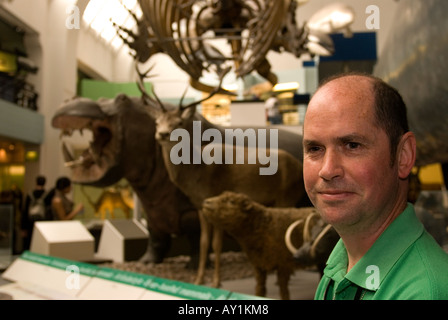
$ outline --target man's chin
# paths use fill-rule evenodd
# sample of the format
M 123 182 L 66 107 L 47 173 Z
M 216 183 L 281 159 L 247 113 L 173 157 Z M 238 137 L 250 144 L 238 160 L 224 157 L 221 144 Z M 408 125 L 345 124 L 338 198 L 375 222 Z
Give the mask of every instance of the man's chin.
M 351 216 L 351 210 L 348 210 L 341 206 L 342 205 L 336 206 L 331 206 L 326 205 L 322 206 L 317 207 L 320 214 L 322 218 L 325 222 L 334 226 L 343 225 L 348 224 Z

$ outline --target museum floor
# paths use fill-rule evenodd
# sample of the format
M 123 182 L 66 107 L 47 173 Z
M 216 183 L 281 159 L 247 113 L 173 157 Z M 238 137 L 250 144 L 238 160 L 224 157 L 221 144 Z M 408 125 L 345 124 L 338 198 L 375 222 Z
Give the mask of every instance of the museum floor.
M 320 278 L 318 272 L 300 270 L 295 272 L 295 274 L 291 277 L 289 285 L 290 295 L 291 300 L 312 300 Z M 255 279 L 251 278 L 224 281 L 222 285 L 222 289 L 240 293 L 254 295 Z M 267 282 L 267 298 L 275 299 L 279 299 L 280 296 L 278 287 L 276 283 L 276 274 L 269 274 Z

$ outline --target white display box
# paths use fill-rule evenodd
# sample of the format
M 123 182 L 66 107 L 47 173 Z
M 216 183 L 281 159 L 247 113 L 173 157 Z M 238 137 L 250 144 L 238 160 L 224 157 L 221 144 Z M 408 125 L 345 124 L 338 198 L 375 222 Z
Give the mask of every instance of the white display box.
M 108 219 L 104 222 L 100 238 L 96 259 L 109 259 L 115 262 L 121 262 L 138 260 L 146 252 L 149 238 L 149 232 L 142 224 L 135 219 L 116 219 L 110 220 Z
M 46 221 L 42 222 L 36 222 L 34 226 L 30 250 L 31 252 L 79 261 L 92 261 L 94 258 L 94 237 L 80 221 Z

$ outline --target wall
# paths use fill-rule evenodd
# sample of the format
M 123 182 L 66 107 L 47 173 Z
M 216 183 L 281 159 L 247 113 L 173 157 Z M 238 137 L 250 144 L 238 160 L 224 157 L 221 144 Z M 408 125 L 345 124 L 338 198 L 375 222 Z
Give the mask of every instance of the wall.
M 70 174 L 64 166 L 60 149 L 59 132 L 51 127 L 51 117 L 63 101 L 76 95 L 77 69 L 79 64 L 84 64 L 90 67 L 105 80 L 113 81 L 118 78 L 129 80 L 131 60 L 127 53 L 115 54 L 108 47 L 101 44 L 95 37 L 81 29 L 71 29 L 67 27 L 67 20 L 71 12 L 67 11 L 72 5 L 76 5 L 80 10 L 80 17 L 88 3 L 88 0 L 15 0 L 2 4 L 7 16 L 13 22 L 26 30 L 27 35 L 25 40 L 30 59 L 34 61 L 39 67 L 38 75 L 31 75 L 28 80 L 34 84 L 40 95 L 38 100 L 39 112 L 44 115 L 44 136 L 42 145 L 31 145 L 27 148 L 40 150 L 40 161 L 37 167 L 35 163 L 26 168 L 25 190 L 31 189 L 34 185 L 34 178 L 39 172 L 47 176 L 49 187 L 53 184 L 59 176 Z
M 17 0 L 10 2 L 5 2 L 3 6 L 17 22 L 25 28 L 27 35 L 25 40 L 29 56 L 39 67 L 39 74 L 29 77 L 29 81 L 34 84 L 39 93 L 38 105 L 40 113 L 44 115 L 52 114 L 64 97 L 73 92 L 71 87 L 76 81 L 70 68 L 74 63 L 66 58 L 71 46 L 67 43 L 67 37 L 64 32 L 65 28 L 64 13 L 67 1 L 60 0 L 46 1 L 36 1 Z M 52 183 L 63 170 L 62 166 L 57 160 L 59 152 L 57 134 L 50 129 L 50 119 L 47 115 L 44 119 L 44 134 L 43 143 L 40 147 L 40 161 L 38 166 L 33 164 L 32 168 L 26 168 L 25 192 L 34 186 L 34 178 L 39 172 L 48 176 L 48 185 Z M 37 148 L 31 144 L 30 148 Z

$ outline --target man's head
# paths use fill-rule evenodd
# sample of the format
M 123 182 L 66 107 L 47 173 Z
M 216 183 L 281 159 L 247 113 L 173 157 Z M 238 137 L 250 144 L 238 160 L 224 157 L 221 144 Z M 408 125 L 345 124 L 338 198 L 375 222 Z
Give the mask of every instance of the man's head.
M 403 134 L 409 131 L 409 127 L 407 117 L 407 111 L 406 106 L 399 92 L 381 79 L 368 74 L 352 72 L 348 73 L 338 74 L 327 78 L 320 84 L 319 88 L 321 88 L 330 82 L 342 78 L 346 78 L 347 79 L 359 77 L 370 81 L 372 86 L 373 102 L 376 125 L 381 128 L 384 129 L 389 138 L 391 153 L 391 166 L 394 162 L 399 140 Z
M 43 176 L 40 175 L 36 177 L 36 185 L 40 187 L 44 187 L 46 183 L 46 178 Z
M 348 74 L 335 77 L 322 84 L 311 99 L 305 116 L 303 141 L 304 151 L 304 177 L 305 187 L 310 198 L 327 222 L 344 228 L 359 224 L 360 228 L 364 228 L 373 223 L 378 215 L 387 215 L 392 211 L 404 208 L 407 190 L 407 178 L 415 161 L 415 138 L 408 128 L 406 116 L 406 108 L 398 92 L 380 80 L 371 76 L 356 74 Z

